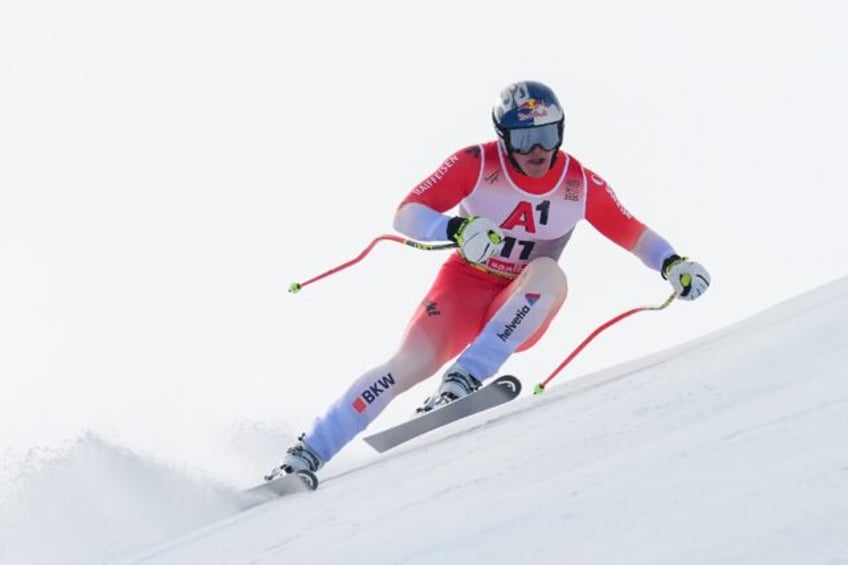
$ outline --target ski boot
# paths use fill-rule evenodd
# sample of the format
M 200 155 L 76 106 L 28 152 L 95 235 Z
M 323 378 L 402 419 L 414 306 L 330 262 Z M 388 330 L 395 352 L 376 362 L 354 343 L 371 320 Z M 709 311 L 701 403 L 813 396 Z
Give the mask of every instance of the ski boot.
M 436 393 L 427 398 L 422 406 L 417 408 L 416 412 L 421 413 L 426 412 L 445 405 L 458 399 L 473 393 L 481 387 L 481 382 L 465 370 L 459 365 L 455 363 L 445 374 L 442 379 L 442 383 Z

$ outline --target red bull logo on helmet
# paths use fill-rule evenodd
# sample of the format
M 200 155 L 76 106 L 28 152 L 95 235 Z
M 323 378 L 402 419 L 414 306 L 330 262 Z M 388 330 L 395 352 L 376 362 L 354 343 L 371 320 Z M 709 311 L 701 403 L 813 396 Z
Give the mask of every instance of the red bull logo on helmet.
M 529 98 L 521 103 L 517 108 L 519 120 L 534 120 L 538 118 L 543 118 L 549 115 L 548 109 L 549 107 L 546 101 Z
M 513 83 L 500 92 L 500 96 L 493 109 L 493 118 L 498 129 L 520 128 L 537 126 L 560 122 L 564 121 L 564 113 L 554 93 L 547 86 L 532 81 Z

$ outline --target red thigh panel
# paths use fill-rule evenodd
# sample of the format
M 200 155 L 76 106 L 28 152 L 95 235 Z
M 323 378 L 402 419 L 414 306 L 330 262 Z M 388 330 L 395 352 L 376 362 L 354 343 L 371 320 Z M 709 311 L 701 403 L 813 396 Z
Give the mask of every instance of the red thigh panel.
M 509 282 L 482 272 L 460 261 L 449 259 L 441 268 L 433 284 L 409 322 L 404 340 L 403 348 L 414 347 L 410 341 L 424 336 L 432 348 L 434 367 L 440 366 L 459 354 L 479 333 L 487 320 L 492 301 Z

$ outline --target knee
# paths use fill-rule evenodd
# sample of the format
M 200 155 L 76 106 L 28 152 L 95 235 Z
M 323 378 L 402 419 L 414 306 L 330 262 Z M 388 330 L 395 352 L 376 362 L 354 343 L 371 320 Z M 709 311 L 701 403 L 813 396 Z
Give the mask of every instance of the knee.
M 523 273 L 529 281 L 533 281 L 534 285 L 544 286 L 548 291 L 564 295 L 567 291 L 567 277 L 557 261 L 549 257 L 540 257 L 530 262 Z

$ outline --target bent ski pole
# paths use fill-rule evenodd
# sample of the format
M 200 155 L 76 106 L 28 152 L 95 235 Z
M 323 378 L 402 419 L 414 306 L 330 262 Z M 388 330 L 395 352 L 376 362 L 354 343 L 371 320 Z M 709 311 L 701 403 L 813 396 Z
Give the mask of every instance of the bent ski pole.
M 307 280 L 303 282 L 292 282 L 288 290 L 291 293 L 296 293 L 306 286 L 321 279 L 336 273 L 359 262 L 381 241 L 392 241 L 422 250 L 440 250 L 454 248 L 458 247 L 456 243 L 429 244 L 407 239 L 394 235 L 381 235 L 376 238 L 355 258 Z
M 537 384 L 534 389 L 534 394 L 540 394 L 544 392 L 545 388 L 550 381 L 588 345 L 596 336 L 609 327 L 622 320 L 636 313 L 646 311 L 656 311 L 661 310 L 669 306 L 678 294 L 673 293 L 662 303 L 657 305 L 637 307 L 622 313 L 609 320 L 597 328 L 579 344 L 545 380 Z

